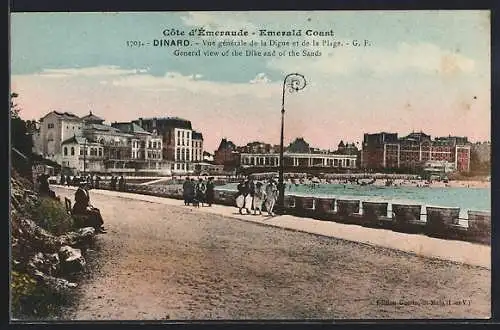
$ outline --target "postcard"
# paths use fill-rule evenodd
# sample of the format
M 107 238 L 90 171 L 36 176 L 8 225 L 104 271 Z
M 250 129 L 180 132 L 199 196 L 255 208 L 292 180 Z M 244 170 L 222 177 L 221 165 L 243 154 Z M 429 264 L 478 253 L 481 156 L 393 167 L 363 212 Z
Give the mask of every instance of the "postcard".
M 38 320 L 288 320 L 487 319 L 491 318 L 491 251 L 490 12 L 485 10 L 341 11 L 50 12 L 12 13 L 10 22 L 11 60 L 11 318 L 15 321 Z

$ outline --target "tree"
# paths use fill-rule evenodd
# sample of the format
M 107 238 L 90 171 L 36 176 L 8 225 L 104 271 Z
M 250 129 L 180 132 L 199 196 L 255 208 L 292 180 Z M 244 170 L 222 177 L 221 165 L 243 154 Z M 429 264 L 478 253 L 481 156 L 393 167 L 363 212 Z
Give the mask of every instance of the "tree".
M 13 153 L 12 162 L 12 166 L 20 173 L 24 175 L 29 175 L 31 168 L 32 149 L 33 145 L 32 136 L 28 130 L 27 123 L 19 117 L 19 113 L 21 109 L 18 105 L 14 103 L 13 99 L 18 97 L 18 93 L 11 93 L 10 112 L 11 145 L 11 147 L 16 149 L 19 152 L 25 156 L 23 157 L 17 153 Z
M 18 97 L 19 96 L 17 93 L 13 92 L 10 95 L 10 115 L 11 119 L 15 118 L 19 118 L 19 113 L 21 109 L 20 109 L 16 103 L 14 103 L 14 99 Z

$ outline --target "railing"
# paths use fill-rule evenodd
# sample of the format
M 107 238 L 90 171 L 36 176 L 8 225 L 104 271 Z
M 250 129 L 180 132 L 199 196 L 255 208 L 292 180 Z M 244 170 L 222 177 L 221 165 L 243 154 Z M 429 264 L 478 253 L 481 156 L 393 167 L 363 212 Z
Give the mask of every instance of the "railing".
M 467 219 L 459 218 L 460 208 L 427 206 L 419 204 L 412 204 L 366 201 L 358 199 L 340 199 L 329 197 L 298 196 L 289 194 L 285 196 L 285 213 L 296 216 L 328 221 L 332 221 L 374 228 L 383 228 L 401 232 L 427 235 L 433 237 L 463 240 L 491 244 L 491 212 L 469 210 Z M 183 192 L 181 185 L 164 185 L 158 186 L 150 185 L 126 184 L 125 191 L 129 192 L 168 198 L 183 199 Z M 235 206 L 235 198 L 236 192 L 216 189 L 214 198 L 216 204 Z M 99 189 L 110 189 L 109 183 L 101 183 Z M 118 183 L 115 189 L 118 190 Z

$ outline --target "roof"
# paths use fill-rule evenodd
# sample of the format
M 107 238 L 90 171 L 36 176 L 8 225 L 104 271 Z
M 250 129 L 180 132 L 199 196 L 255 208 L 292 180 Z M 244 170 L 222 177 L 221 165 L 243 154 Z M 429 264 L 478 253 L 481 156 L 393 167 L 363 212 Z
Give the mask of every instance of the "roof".
M 93 114 L 91 110 L 89 113 L 89 114 L 81 118 L 82 120 L 86 122 L 101 123 L 105 120 Z
M 188 120 L 183 118 L 177 117 L 162 117 L 158 118 L 152 117 L 154 118 L 139 118 L 138 120 L 134 120 L 133 122 L 140 125 L 140 122 L 151 122 L 155 120 L 157 124 L 157 126 L 163 126 L 176 128 L 187 129 L 192 129 L 191 121 Z
M 76 120 L 80 120 L 81 118 L 74 114 L 70 112 L 61 112 L 53 110 L 54 111 L 52 111 L 48 113 L 39 120 L 42 121 L 43 121 L 44 118 L 51 114 L 55 114 L 58 117 L 62 119 Z
M 61 145 L 64 144 L 76 143 L 77 144 L 83 144 L 87 142 L 88 144 L 88 140 L 85 137 L 79 136 L 74 135 L 74 136 L 65 140 L 61 142 Z
M 217 150 L 228 149 L 230 149 L 234 151 L 235 148 L 236 150 L 236 146 L 232 141 L 225 139 L 227 138 L 223 138 L 221 141 Z
M 126 133 L 121 131 L 117 128 L 108 125 L 91 123 L 92 124 L 86 124 L 84 129 L 89 130 L 103 132 L 107 132 L 113 134 L 119 134 L 123 136 L 133 136 L 129 133 Z
M 111 124 L 111 127 L 115 128 L 123 132 L 127 133 L 136 134 L 140 134 L 151 135 L 151 133 L 144 130 L 143 128 L 136 124 L 132 122 L 116 122 Z
M 194 131 L 192 133 L 192 139 L 199 140 L 203 140 L 203 136 L 202 133 Z

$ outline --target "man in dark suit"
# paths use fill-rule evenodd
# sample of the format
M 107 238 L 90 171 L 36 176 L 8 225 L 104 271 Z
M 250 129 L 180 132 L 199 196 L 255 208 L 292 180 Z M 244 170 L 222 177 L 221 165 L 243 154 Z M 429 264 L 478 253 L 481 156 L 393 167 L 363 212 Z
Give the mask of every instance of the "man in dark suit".
M 90 204 L 90 198 L 88 190 L 86 183 L 81 183 L 79 187 L 75 193 L 75 202 L 73 207 L 72 214 L 79 215 L 83 215 L 88 217 L 87 225 L 95 228 L 97 232 L 102 233 L 106 233 L 106 232 L 103 226 L 103 220 L 99 210 Z

